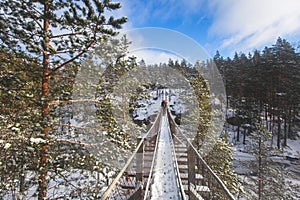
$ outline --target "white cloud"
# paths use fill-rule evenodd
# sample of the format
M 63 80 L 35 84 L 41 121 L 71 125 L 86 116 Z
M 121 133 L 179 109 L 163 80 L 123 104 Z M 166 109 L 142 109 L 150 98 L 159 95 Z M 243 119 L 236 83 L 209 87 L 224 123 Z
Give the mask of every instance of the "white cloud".
M 300 0 L 284 0 L 286 1 L 278 0 L 225 0 L 219 1 L 216 0 L 210 3 L 210 12 L 213 17 L 213 22 L 209 30 L 210 36 L 221 39 L 220 49 L 237 49 L 241 51 L 250 51 L 255 48 L 258 48 L 267 44 L 273 43 L 280 36 L 284 38 L 298 34 L 300 30 Z
M 135 0 L 129 1 L 125 0 L 121 0 L 123 7 L 120 13 L 129 17 L 129 21 L 125 26 L 125 31 L 138 27 L 158 26 L 161 25 L 176 30 L 184 31 L 187 34 L 191 33 L 198 42 L 205 43 L 205 46 L 212 55 L 218 49 L 227 56 L 232 56 L 235 51 L 251 52 L 255 49 L 261 49 L 265 46 L 269 46 L 275 43 L 279 36 L 292 42 L 298 42 L 300 35 L 300 0 L 204 0 L 188 0 L 184 1 L 170 0 L 165 0 L 157 1 L 151 0 L 145 1 Z
M 142 49 L 139 51 L 130 52 L 130 56 L 133 55 L 137 57 L 137 61 L 140 61 L 142 58 L 146 63 L 147 64 L 151 64 L 168 63 L 168 62 L 169 59 L 181 61 L 183 59 L 171 53 L 167 52 L 157 49 Z
M 132 42 L 129 48 L 129 51 L 134 52 L 145 50 L 149 50 L 149 49 L 162 52 L 167 52 L 168 54 L 172 54 L 179 57 L 184 59 L 191 63 L 194 63 L 199 60 L 205 60 L 209 58 L 209 56 L 203 47 L 190 37 L 179 32 L 169 29 L 150 27 L 134 29 L 125 33 Z M 156 60 L 160 58 L 160 55 L 154 59 L 157 63 L 161 62 Z

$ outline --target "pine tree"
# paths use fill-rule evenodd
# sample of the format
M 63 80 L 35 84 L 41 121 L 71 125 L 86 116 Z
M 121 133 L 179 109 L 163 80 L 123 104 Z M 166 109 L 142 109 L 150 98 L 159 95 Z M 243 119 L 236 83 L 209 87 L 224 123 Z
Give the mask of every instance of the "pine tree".
M 297 54 L 291 44 L 284 39 L 279 38 L 272 47 L 266 47 L 261 51 L 255 50 L 253 54 L 247 57 L 244 53 L 236 54 L 233 59 L 224 60 L 218 51 L 214 58 L 222 74 L 225 83 L 228 100 L 227 107 L 234 110 L 238 109 L 241 117 L 247 116 L 246 124 L 241 127 L 244 129 L 244 136 L 247 128 L 247 134 L 250 140 L 247 141 L 245 136 L 243 142 L 251 142 L 252 134 L 257 135 L 257 123 L 265 122 L 264 125 L 267 129 L 272 132 L 272 137 L 267 137 L 265 144 L 272 146 L 274 137 L 276 137 L 276 145 L 278 150 L 287 144 L 287 138 L 293 138 L 292 130 L 295 125 L 293 122 L 295 118 L 295 113 L 298 109 L 294 103 L 299 101 L 299 92 L 295 92 L 299 87 L 299 54 Z M 282 186 L 287 187 L 284 183 L 284 175 L 281 169 L 273 166 L 265 170 L 267 175 L 263 177 L 268 183 L 268 181 L 279 189 L 273 188 L 274 191 L 282 190 Z M 233 120 L 229 119 L 228 122 L 238 126 Z M 259 143 L 257 137 L 254 143 Z M 279 177 L 275 180 L 274 175 Z M 268 162 L 272 163 L 268 157 Z M 279 193 L 284 195 L 283 191 Z M 274 148 L 272 151 L 275 152 Z
M 126 18 L 116 19 L 112 16 L 106 19 L 105 12 L 109 10 L 115 10 L 120 8 L 120 3 L 113 3 L 108 0 L 102 1 L 54 1 L 50 0 L 44 1 L 21 1 L 15 0 L 11 1 L 5 0 L 0 2 L 0 12 L 5 14 L 0 14 L 0 30 L 1 48 L 6 47 L 10 50 L 22 52 L 28 52 L 32 55 L 42 56 L 42 59 L 38 59 L 42 69 L 41 81 L 42 80 L 40 95 L 41 93 L 41 107 L 42 113 L 41 128 L 41 136 L 45 141 L 49 140 L 50 126 L 50 110 L 49 106 L 51 98 L 50 93 L 51 89 L 49 86 L 50 77 L 69 64 L 79 59 L 86 54 L 88 50 L 92 49 L 102 39 L 107 35 L 115 35 L 118 33 L 114 30 L 121 28 L 122 23 L 126 22 Z M 43 199 L 47 197 L 48 170 L 48 157 L 47 153 L 49 148 L 48 141 L 42 147 L 40 154 L 39 171 L 39 193 L 38 198 Z
M 253 197 L 251 192 L 247 191 L 247 195 L 251 195 L 248 198 L 267 199 L 292 199 L 291 194 L 286 192 L 289 186 L 285 179 L 286 175 L 280 167 L 276 166 L 276 163 L 272 160 L 271 156 L 276 155 L 280 155 L 280 152 L 272 147 L 270 144 L 270 139 L 271 135 L 269 131 L 268 133 L 263 126 L 260 126 L 257 131 L 253 136 L 254 140 L 253 141 L 253 150 L 252 152 L 255 157 L 255 160 L 252 167 L 255 175 L 252 179 L 253 186 L 249 183 L 251 185 L 246 188 L 254 189 L 255 193 Z

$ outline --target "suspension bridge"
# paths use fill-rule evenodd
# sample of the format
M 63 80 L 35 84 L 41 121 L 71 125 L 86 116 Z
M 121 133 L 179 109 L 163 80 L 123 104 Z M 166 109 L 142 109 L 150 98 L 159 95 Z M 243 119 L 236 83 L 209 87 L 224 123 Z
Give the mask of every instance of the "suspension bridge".
M 182 200 L 218 200 L 223 199 L 234 200 L 234 197 L 219 178 L 207 164 L 189 140 L 185 136 L 175 122 L 168 108 L 162 108 L 152 126 L 146 134 L 142 137 L 138 138 L 137 147 L 128 160 L 124 167 L 119 173 L 107 189 L 101 200 L 118 200 L 122 199 L 127 200 L 163 200 L 167 199 Z

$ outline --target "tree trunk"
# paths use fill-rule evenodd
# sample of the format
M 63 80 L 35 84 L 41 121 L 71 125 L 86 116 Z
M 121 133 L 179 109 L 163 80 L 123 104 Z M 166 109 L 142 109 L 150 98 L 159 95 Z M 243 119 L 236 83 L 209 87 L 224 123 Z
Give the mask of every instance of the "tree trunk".
M 237 140 L 239 143 L 240 139 L 239 141 L 240 135 L 240 126 L 238 126 L 237 131 Z
M 21 171 L 19 177 L 20 183 L 19 188 L 19 192 L 22 193 L 25 191 L 25 180 L 26 172 L 25 174 L 24 164 L 22 164 L 21 167 Z M 24 163 L 25 163 L 25 159 L 24 161 L 25 156 L 24 154 L 25 150 L 23 149 L 25 145 L 26 144 L 22 143 L 22 153 L 21 162 Z
M 269 131 L 272 131 L 273 134 L 273 129 L 274 115 L 272 114 L 272 110 L 271 109 L 273 108 L 269 108 L 269 112 L 268 110 L 269 114 Z
M 284 121 L 284 141 L 283 145 L 286 146 L 287 146 L 287 117 L 285 114 Z
M 277 122 L 278 131 L 277 136 L 277 148 L 280 149 L 281 145 L 280 143 L 281 139 L 281 124 L 280 115 L 280 111 L 278 111 Z
M 275 145 L 274 144 L 274 139 L 275 135 L 274 130 L 274 121 L 275 119 L 274 114 L 273 114 L 269 111 L 270 114 L 269 115 L 270 120 L 268 121 L 270 121 L 269 126 L 270 130 L 269 130 L 272 134 L 271 142 L 271 146 Z
M 47 194 L 47 175 L 48 171 L 47 164 L 47 158 L 48 144 L 45 144 L 42 148 L 42 150 L 40 156 L 40 164 L 39 168 L 40 172 L 39 179 L 39 190 L 38 199 L 41 200 L 45 199 Z M 42 123 L 45 123 L 42 131 L 42 135 L 43 135 L 45 140 L 47 140 L 49 135 L 49 126 L 48 122 L 49 108 L 48 100 L 47 100 L 49 88 L 48 89 L 49 83 L 49 74 L 44 72 L 43 76 L 43 90 L 42 95 L 44 99 L 44 102 L 42 110 L 42 118 L 44 122 Z
M 243 140 L 243 144 L 246 144 L 246 135 L 247 129 L 244 129 Z
M 292 137 L 291 136 L 291 116 L 292 112 L 291 114 L 292 110 L 291 112 L 292 108 L 290 107 L 289 106 L 288 120 L 288 138 Z
M 273 112 L 275 112 L 273 108 L 272 119 L 272 124 L 271 122 L 272 128 L 271 129 L 273 135 L 274 133 L 274 137 L 276 133 L 274 129 L 276 128 L 274 128 L 276 120 L 275 119 L 275 113 Z
M 262 198 L 262 188 L 263 186 L 262 187 L 263 182 L 262 175 L 262 151 L 261 142 L 262 144 L 261 137 L 263 136 L 259 135 L 259 148 L 258 163 L 258 200 L 261 200 Z M 261 134 L 260 132 L 259 134 Z
M 49 104 L 48 100 L 49 90 L 49 77 L 50 73 L 49 68 L 49 56 L 48 52 L 49 44 L 50 43 L 48 35 L 49 27 L 49 19 L 45 18 L 44 21 L 44 45 L 45 43 L 43 54 L 43 68 L 42 91 L 42 100 L 43 104 L 42 109 L 42 120 L 43 125 L 42 136 L 43 134 L 45 140 L 47 141 L 49 136 L 49 126 L 48 122 L 49 114 Z M 38 200 L 42 200 L 46 199 L 47 195 L 47 175 L 48 171 L 47 164 L 47 157 L 48 145 L 46 142 L 42 148 L 40 156 L 39 171 L 39 177 Z M 44 15 L 46 16 L 49 11 L 50 7 L 50 3 L 51 2 L 47 1 L 44 4 Z
M 266 129 L 269 130 L 268 121 L 268 116 L 267 107 L 265 104 L 265 119 L 266 125 Z
M 295 103 L 292 103 L 292 107 L 293 107 L 291 111 L 292 111 L 292 115 L 291 119 L 292 117 L 291 124 L 292 127 L 295 126 L 296 118 L 296 112 L 295 111 L 297 108 Z

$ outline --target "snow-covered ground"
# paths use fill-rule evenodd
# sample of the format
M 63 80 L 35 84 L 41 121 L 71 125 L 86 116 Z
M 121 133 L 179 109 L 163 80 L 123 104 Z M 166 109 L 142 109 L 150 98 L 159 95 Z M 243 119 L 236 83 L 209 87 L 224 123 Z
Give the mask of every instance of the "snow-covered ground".
M 292 199 L 300 199 L 300 140 L 290 140 L 290 138 L 287 142 L 288 146 L 282 149 L 281 154 L 279 150 L 278 154 L 274 153 L 268 158 L 271 159 L 274 166 L 272 167 L 279 167 L 282 171 L 285 177 L 287 190 L 293 198 Z M 233 164 L 233 169 L 238 175 L 242 183 L 246 193 L 251 193 L 253 197 L 256 194 L 254 190 L 258 188 L 249 188 L 246 184 L 251 182 L 253 186 L 253 180 L 257 178 L 256 176 L 251 175 L 256 173 L 253 167 L 253 163 L 255 166 L 256 159 L 254 155 L 250 153 L 253 149 L 253 146 L 250 144 L 253 143 L 252 139 L 247 136 L 246 143 L 238 142 L 235 141 L 235 137 L 236 133 L 232 130 L 229 130 L 230 138 L 230 142 L 232 142 L 232 147 L 234 151 L 233 156 L 234 159 Z M 237 199 L 244 200 L 249 199 L 246 197 L 242 197 L 249 194 L 243 195 Z M 239 137 L 243 138 L 243 132 L 242 130 Z M 273 144 L 277 143 L 275 138 Z M 252 176 L 252 181 L 248 178 Z
M 148 99 L 143 99 L 138 101 L 138 105 L 141 107 L 137 109 L 135 109 L 133 114 L 134 120 L 138 120 L 141 121 L 146 120 L 150 118 L 158 113 L 161 105 L 162 100 L 167 100 L 168 104 L 172 109 L 176 113 L 183 113 L 185 109 L 183 105 L 179 102 L 181 102 L 180 98 L 179 91 L 167 89 L 158 89 L 158 90 L 150 92 L 150 98 Z
M 150 94 L 151 98 L 149 99 L 143 99 L 139 101 L 138 102 L 138 103 L 140 107 L 141 108 L 135 109 L 133 114 L 134 120 L 139 120 L 141 121 L 146 120 L 152 116 L 157 114 L 158 113 L 160 108 L 160 104 L 164 97 L 159 94 L 159 91 L 152 91 Z
M 233 156 L 234 160 L 233 165 L 233 169 L 239 176 L 242 180 L 246 180 L 248 176 L 253 173 L 253 169 L 249 165 L 255 161 L 255 156 L 250 153 L 253 148 L 251 144 L 251 139 L 247 136 L 246 140 L 246 144 L 242 144 L 242 142 L 238 142 L 236 140 L 236 133 L 233 126 L 229 126 L 226 130 L 229 131 L 230 136 L 229 141 L 232 145 L 234 151 Z M 294 187 L 300 189 L 300 139 L 296 140 L 288 140 L 288 146 L 283 149 L 283 153 L 280 155 L 275 155 L 270 158 L 275 161 L 276 165 L 283 166 L 285 171 L 293 175 L 286 177 L 286 181 L 290 181 L 297 187 Z M 140 111 L 137 111 L 137 115 L 140 120 L 146 119 L 153 114 L 156 109 L 157 111 L 162 99 L 167 99 L 170 107 L 177 113 L 184 113 L 185 108 L 180 99 L 179 91 L 163 90 L 159 90 L 151 93 L 152 97 L 148 100 L 140 103 L 145 104 L 144 108 L 144 112 Z M 300 191 L 296 191 L 292 188 L 297 200 L 297 196 L 300 196 Z M 233 116 L 233 110 L 229 110 L 227 117 Z M 243 135 L 243 130 L 241 127 L 240 134 L 240 140 L 242 141 Z M 167 159 L 158 159 L 162 163 L 167 162 L 169 158 Z M 163 182 L 158 186 L 161 188 L 165 188 Z M 156 176 L 161 178 L 162 174 L 157 174 Z M 168 198 L 155 198 L 158 199 L 170 199 Z M 157 194 L 159 197 L 159 190 L 157 190 Z M 166 178 L 160 179 L 162 180 L 167 179 Z M 276 139 L 274 137 L 274 142 Z M 298 135 L 300 136 L 299 132 Z
M 153 183 L 151 187 L 151 200 L 161 200 L 170 199 L 179 200 L 180 198 L 179 194 L 180 192 L 176 178 L 176 174 L 175 169 L 174 162 L 172 154 L 172 148 L 171 137 L 167 119 L 166 115 L 162 117 L 162 123 L 160 132 L 158 140 L 158 146 L 155 165 L 154 166 L 154 179 Z
M 294 158 L 299 158 L 300 160 L 300 141 L 298 140 L 292 140 L 288 139 L 287 142 L 287 147 L 285 147 L 284 151 L 284 155 L 287 156 Z

